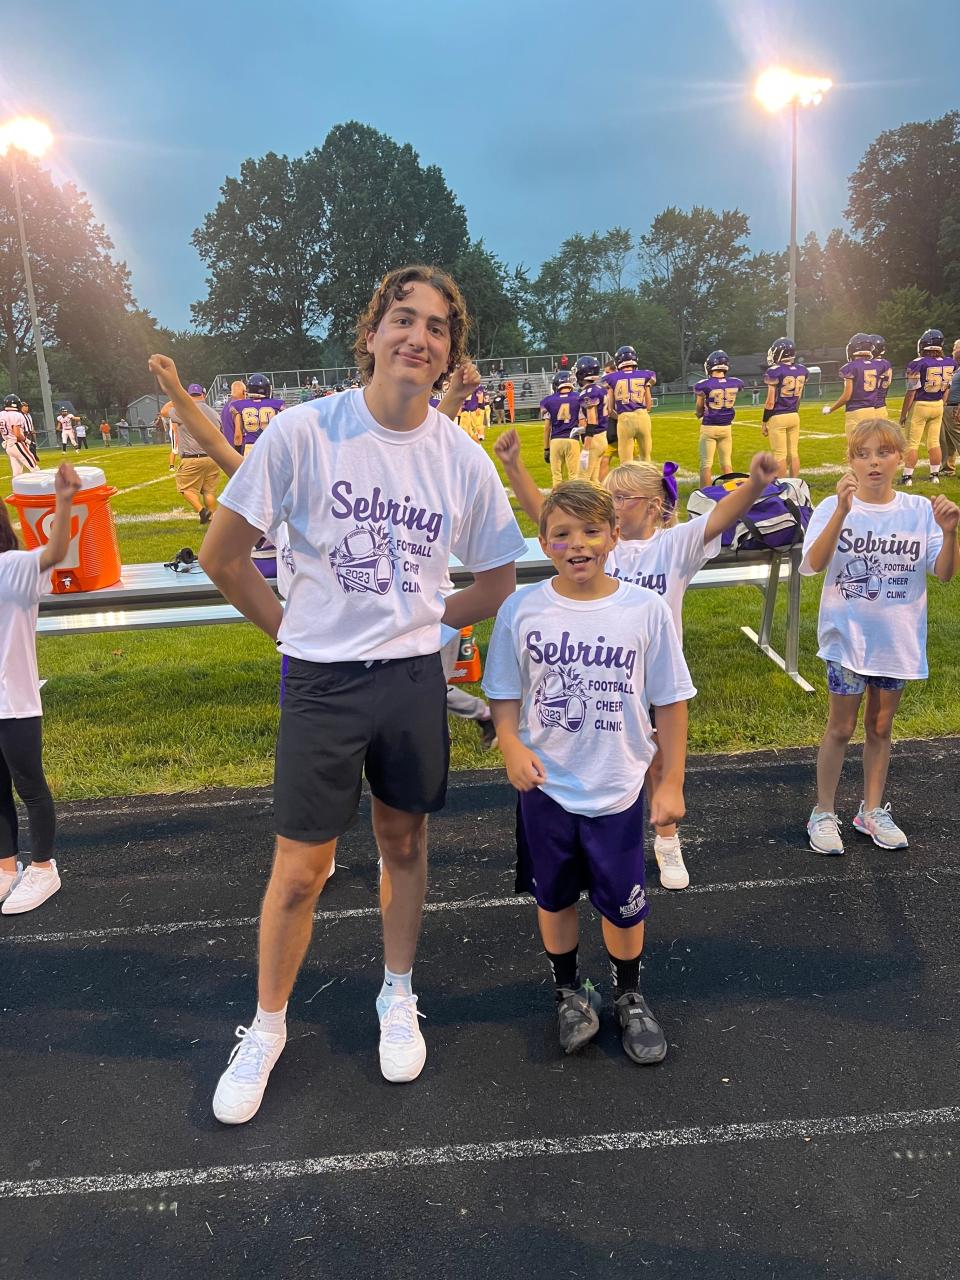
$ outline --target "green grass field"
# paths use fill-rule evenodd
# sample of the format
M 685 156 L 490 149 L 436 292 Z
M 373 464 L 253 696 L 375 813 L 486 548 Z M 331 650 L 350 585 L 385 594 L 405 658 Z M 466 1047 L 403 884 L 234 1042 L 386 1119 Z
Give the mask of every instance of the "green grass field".
M 270 781 L 277 715 L 278 664 L 273 645 L 250 625 L 233 625 L 39 639 L 40 674 L 49 681 L 45 689 L 45 757 L 54 793 L 63 798 L 266 784 Z M 753 588 L 690 592 L 685 603 L 685 650 L 699 694 L 690 711 L 690 750 L 731 752 L 814 744 L 823 730 L 827 704 L 822 664 L 816 657 L 816 620 L 820 579 L 804 581 L 800 667 L 818 692 L 804 695 L 740 634 L 741 624 L 758 625 L 762 596 Z M 198 550 L 203 530 L 178 497 L 162 445 L 90 450 L 72 460 L 100 464 L 119 491 L 113 502 L 123 560 L 127 563 L 166 560 L 183 545 Z M 930 579 L 929 644 L 931 679 L 908 686 L 895 728 L 898 737 L 930 737 L 960 733 L 960 700 L 953 671 L 960 640 L 960 584 L 944 587 Z M 802 411 L 801 463 L 816 501 L 834 489 L 844 458 L 842 414 L 824 418 L 816 402 Z M 681 502 L 696 484 L 697 423 L 691 411 L 654 413 L 654 452 L 657 459 L 673 458 L 681 465 Z M 482 752 L 473 725 L 452 720 L 455 768 L 498 765 L 500 756 Z M 735 427 L 734 466 L 745 470 L 752 453 L 762 445 L 759 409 L 745 408 Z M 520 426 L 526 462 L 541 486 L 549 485 L 539 422 Z M 915 491 L 932 494 L 922 463 Z M 960 481 L 946 480 L 942 491 L 960 499 Z M 782 641 L 782 604 L 775 627 L 775 643 Z M 41 454 L 42 465 L 54 465 L 60 454 Z M 483 648 L 491 630 L 488 623 L 478 629 Z M 521 514 L 523 532 L 535 532 Z M 488 449 L 498 432 L 488 433 Z

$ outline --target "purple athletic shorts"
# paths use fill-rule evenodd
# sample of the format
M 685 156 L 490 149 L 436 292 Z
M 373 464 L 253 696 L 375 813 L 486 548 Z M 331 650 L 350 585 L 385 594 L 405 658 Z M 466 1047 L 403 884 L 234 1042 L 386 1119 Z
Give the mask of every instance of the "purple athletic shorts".
M 616 927 L 629 928 L 644 920 L 649 910 L 645 890 L 643 793 L 627 811 L 594 817 L 571 814 L 538 788 L 518 795 L 516 893 L 531 892 L 540 907 L 549 912 L 563 911 L 576 903 L 585 890 L 596 910 Z

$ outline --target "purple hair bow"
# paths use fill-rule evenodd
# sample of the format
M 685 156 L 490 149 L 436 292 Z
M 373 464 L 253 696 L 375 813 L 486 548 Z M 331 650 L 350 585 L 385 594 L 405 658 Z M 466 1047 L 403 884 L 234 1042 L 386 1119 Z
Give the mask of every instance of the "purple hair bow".
M 664 463 L 662 474 L 662 484 L 665 496 L 667 509 L 673 511 L 676 507 L 678 500 L 678 487 L 675 476 L 680 466 L 675 462 L 669 461 Z

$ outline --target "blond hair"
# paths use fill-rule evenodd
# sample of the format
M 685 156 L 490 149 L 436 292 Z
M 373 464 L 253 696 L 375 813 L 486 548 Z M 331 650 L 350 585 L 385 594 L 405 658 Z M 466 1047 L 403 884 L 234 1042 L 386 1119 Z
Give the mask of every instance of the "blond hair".
M 656 464 L 648 462 L 631 462 L 622 464 L 609 472 L 603 483 L 609 492 L 622 494 L 628 497 L 641 497 L 659 502 L 658 524 L 664 528 L 674 526 L 677 521 L 676 507 L 669 506 L 666 500 L 662 471 Z
M 451 276 L 439 268 L 421 264 L 413 264 L 391 271 L 384 276 L 357 322 L 354 355 L 362 380 L 369 381 L 374 369 L 374 356 L 367 348 L 367 335 L 377 329 L 386 312 L 393 303 L 403 300 L 417 283 L 427 284 L 439 292 L 447 302 L 450 348 L 446 372 L 450 373 L 463 361 L 470 324 L 465 302 L 458 286 Z
M 545 498 L 541 507 L 539 527 L 540 536 L 545 539 L 549 517 L 558 511 L 585 522 L 607 523 L 612 531 L 616 526 L 617 520 L 611 496 L 600 485 L 584 480 L 571 480 L 559 483 Z
M 853 427 L 848 438 L 848 459 L 852 461 L 860 449 L 871 439 L 878 438 L 882 444 L 892 448 L 902 456 L 906 450 L 906 440 L 898 425 L 889 419 L 877 417 L 862 420 Z

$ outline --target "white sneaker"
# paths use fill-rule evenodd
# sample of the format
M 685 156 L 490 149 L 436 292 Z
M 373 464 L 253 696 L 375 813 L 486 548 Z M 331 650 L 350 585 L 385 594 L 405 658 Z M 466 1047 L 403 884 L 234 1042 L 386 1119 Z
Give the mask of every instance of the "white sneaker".
M 859 810 L 853 821 L 854 828 L 862 834 L 869 836 L 877 846 L 886 849 L 908 848 L 908 840 L 905 834 L 895 823 L 890 812 L 891 806 L 889 802 L 884 806 L 865 811 L 862 801 Z
M 825 855 L 843 855 L 845 851 L 840 834 L 840 825 L 836 814 L 828 811 L 821 811 L 814 808 L 807 823 L 807 829 L 810 848 L 817 853 Z
M 0 912 L 6 915 L 25 913 L 33 910 L 41 905 L 61 888 L 61 882 L 55 860 L 50 859 L 50 870 L 40 870 L 32 863 L 22 873 L 17 884 L 4 899 Z
M 420 1075 L 426 1060 L 426 1045 L 418 1024 L 418 1018 L 425 1017 L 417 1009 L 417 996 L 410 995 L 395 998 L 387 1006 L 380 1019 L 381 1030 L 379 1048 L 381 1072 L 387 1081 L 397 1083 L 413 1081 Z
M 655 856 L 660 872 L 661 887 L 672 890 L 681 890 L 689 886 L 689 876 L 683 859 L 679 837 L 676 833 L 673 837 L 655 836 L 654 845 Z
M 227 1068 L 218 1081 L 213 1101 L 213 1111 L 216 1118 L 223 1124 L 241 1124 L 250 1120 L 260 1108 L 270 1073 L 286 1043 L 286 1029 L 277 1036 L 259 1032 L 253 1027 L 238 1026 L 236 1032 L 239 1042 L 231 1052 Z
M 18 885 L 23 874 L 23 865 L 17 860 L 15 872 L 8 872 L 0 871 L 0 902 L 4 901 L 14 888 Z

